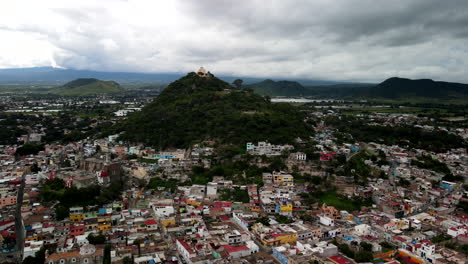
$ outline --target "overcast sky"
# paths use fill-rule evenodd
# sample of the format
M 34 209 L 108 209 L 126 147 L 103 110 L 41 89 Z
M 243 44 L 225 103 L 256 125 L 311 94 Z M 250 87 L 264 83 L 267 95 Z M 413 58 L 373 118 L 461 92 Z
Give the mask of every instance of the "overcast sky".
M 292 0 L 273 1 L 263 0 L 172 0 L 168 1 L 150 0 L 97 0 L 93 1 L 3 0 L 0 4 L 0 68 L 47 66 L 105 71 L 154 72 L 189 72 L 203 66 L 215 74 L 242 76 L 273 77 L 361 81 L 377 82 L 392 76 L 468 82 L 468 0 L 442 0 L 313 0 L 296 1 Z

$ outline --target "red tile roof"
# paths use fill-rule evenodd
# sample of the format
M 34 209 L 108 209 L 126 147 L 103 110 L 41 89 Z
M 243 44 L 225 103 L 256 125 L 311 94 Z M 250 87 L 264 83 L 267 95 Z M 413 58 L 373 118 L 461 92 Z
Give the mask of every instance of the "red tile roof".
M 343 256 L 339 255 L 335 255 L 337 256 L 332 256 L 328 258 L 330 260 L 335 263 L 340 264 L 353 264 L 353 262 Z
M 231 219 L 229 217 L 225 215 L 221 215 L 220 217 L 219 215 L 219 219 L 223 221 L 228 221 Z
M 181 239 L 178 240 L 181 245 L 191 254 L 194 254 L 195 252 L 190 246 L 188 243 L 183 240 L 179 240 Z
M 393 236 L 393 238 L 399 241 L 404 242 L 407 240 L 399 236 Z
M 250 251 L 250 249 L 246 246 L 245 245 L 241 246 L 234 246 L 226 245 L 222 245 L 222 247 L 224 247 L 228 253 L 232 253 L 240 251 Z
M 147 225 L 155 225 L 158 223 L 153 219 L 149 219 L 145 221 L 144 224 Z

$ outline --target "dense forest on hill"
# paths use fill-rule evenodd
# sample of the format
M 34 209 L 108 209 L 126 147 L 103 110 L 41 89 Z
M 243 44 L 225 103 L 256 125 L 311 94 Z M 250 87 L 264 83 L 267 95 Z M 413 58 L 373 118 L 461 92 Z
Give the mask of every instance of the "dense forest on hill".
M 139 142 L 163 148 L 172 147 L 187 147 L 191 144 L 207 140 L 215 140 L 221 143 L 234 144 L 244 144 L 250 141 L 254 142 L 268 140 L 273 143 L 292 143 L 296 137 L 306 138 L 314 132 L 311 126 L 304 122 L 305 116 L 291 105 L 271 103 L 269 99 L 255 93 L 250 89 L 238 90 L 233 88 L 227 83 L 213 76 L 208 78 L 199 77 L 194 73 L 190 73 L 184 77 L 172 83 L 151 103 L 144 107 L 142 111 L 131 116 L 119 129 L 125 132 L 120 138 L 128 141 Z

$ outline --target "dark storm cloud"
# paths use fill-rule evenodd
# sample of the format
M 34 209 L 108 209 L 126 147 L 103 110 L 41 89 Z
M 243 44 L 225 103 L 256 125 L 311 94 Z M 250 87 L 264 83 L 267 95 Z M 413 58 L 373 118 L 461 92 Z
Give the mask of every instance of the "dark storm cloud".
M 8 51 L 0 55 L 0 68 L 16 64 L 17 58 L 28 50 L 28 55 L 37 54 L 37 58 L 28 62 L 26 54 L 20 65 L 40 65 L 52 62 L 64 67 L 100 70 L 145 71 L 190 71 L 202 65 L 215 73 L 268 77 L 291 77 L 362 81 L 378 81 L 394 75 L 413 78 L 432 78 L 468 82 L 468 51 L 466 47 L 468 35 L 468 1 L 406 0 L 383 1 L 369 0 L 331 0 L 262 1 L 258 0 L 140 1 L 122 1 L 116 0 L 102 1 L 59 1 L 46 0 L 25 11 L 21 3 L 0 10 L 0 37 L 5 41 L 0 43 L 0 47 Z M 24 45 L 17 47 L 20 40 Z M 42 47 L 35 52 L 36 47 Z
M 246 34 L 266 36 L 272 38 L 296 38 L 303 39 L 316 36 L 329 36 L 336 41 L 342 43 L 357 41 L 364 38 L 371 38 L 389 34 L 396 40 L 384 38 L 378 44 L 394 46 L 413 44 L 426 41 L 431 37 L 438 36 L 458 37 L 464 36 L 468 30 L 468 1 L 461 0 L 451 1 L 426 0 L 410 1 L 375 1 L 371 0 L 363 1 L 285 1 L 281 2 L 265 1 L 221 1 L 212 8 L 207 8 L 213 1 L 204 0 L 181 4 L 180 8 L 189 14 L 193 15 L 208 26 L 212 25 L 225 27 Z

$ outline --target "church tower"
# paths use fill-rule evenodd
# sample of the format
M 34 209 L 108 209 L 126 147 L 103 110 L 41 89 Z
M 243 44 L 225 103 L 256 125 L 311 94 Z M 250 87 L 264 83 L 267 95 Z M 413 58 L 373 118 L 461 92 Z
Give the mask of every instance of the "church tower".
M 206 71 L 204 68 L 205 67 L 200 67 L 198 71 L 196 72 L 198 76 L 206 78 L 207 77 L 209 77 L 209 73 L 208 75 Z

